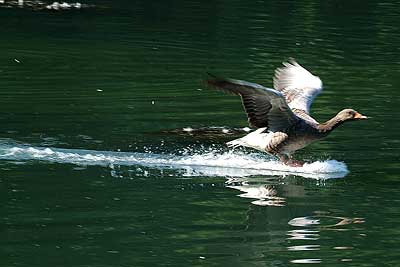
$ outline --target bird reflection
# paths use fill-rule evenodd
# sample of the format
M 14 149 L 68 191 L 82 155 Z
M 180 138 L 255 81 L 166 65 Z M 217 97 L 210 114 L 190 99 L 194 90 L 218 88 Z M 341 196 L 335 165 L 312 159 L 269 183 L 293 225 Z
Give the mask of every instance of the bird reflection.
M 270 180 L 270 184 L 266 183 L 256 183 L 257 179 L 253 177 L 254 178 L 249 179 L 243 178 L 231 178 L 226 181 L 226 187 L 238 190 L 244 193 L 238 194 L 239 197 L 245 198 L 256 199 L 250 203 L 260 206 L 285 206 L 285 198 L 277 195 L 279 194 L 274 185 L 278 184 L 277 180 Z
M 229 188 L 235 189 L 245 193 L 243 193 L 237 196 L 239 196 L 244 198 L 248 198 L 257 199 L 257 200 L 250 202 L 253 204 L 263 206 L 284 206 L 285 204 L 285 198 L 276 196 L 277 195 L 277 191 L 272 187 L 274 186 L 266 185 L 255 186 L 247 185 L 241 185 L 239 186 L 226 186 Z
M 363 218 L 352 218 L 336 216 L 324 215 L 313 215 L 311 216 L 294 218 L 288 222 L 289 225 L 296 226 L 304 227 L 317 225 L 321 228 L 325 228 L 326 229 L 330 228 L 338 230 L 345 230 L 343 229 L 337 228 L 337 226 L 343 226 L 351 224 L 358 224 L 363 223 L 365 222 Z M 323 225 L 321 223 L 322 218 L 323 219 L 328 222 L 328 223 L 327 223 Z
M 296 227 L 296 229 L 287 231 L 287 239 L 291 245 L 287 247 L 288 251 L 317 251 L 322 250 L 322 244 L 326 244 L 326 237 L 322 238 L 324 235 L 328 236 L 326 230 L 332 230 L 340 232 L 343 231 L 358 230 L 362 230 L 362 228 L 356 227 L 351 227 L 352 225 L 365 223 L 363 218 L 355 218 L 331 215 L 328 213 L 314 212 L 314 215 L 293 218 L 287 223 L 291 226 Z M 322 255 L 318 252 L 314 252 L 312 255 L 311 252 L 307 254 L 307 256 L 311 255 L 313 257 L 307 258 L 294 259 L 289 262 L 293 263 L 321 263 L 323 260 Z M 350 250 L 355 248 L 352 246 L 330 246 L 331 249 L 336 250 Z M 337 240 L 333 240 L 333 242 L 346 242 L 344 238 L 338 238 Z M 352 261 L 352 259 L 346 258 L 340 258 L 339 261 Z M 302 241 L 307 243 L 305 244 L 294 244 Z M 336 253 L 334 254 L 340 257 L 340 254 Z
M 286 197 L 304 198 L 305 194 L 304 185 L 298 185 L 290 182 L 291 175 L 278 177 L 270 175 L 272 176 L 260 176 L 228 178 L 225 183 L 227 188 L 238 190 L 243 193 L 237 195 L 240 197 L 254 199 L 251 203 L 260 206 L 274 206 L 281 207 L 286 206 Z

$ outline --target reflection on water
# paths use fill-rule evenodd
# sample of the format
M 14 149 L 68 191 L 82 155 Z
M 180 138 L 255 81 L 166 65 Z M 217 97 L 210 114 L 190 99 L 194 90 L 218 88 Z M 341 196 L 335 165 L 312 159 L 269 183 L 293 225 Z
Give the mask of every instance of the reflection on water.
M 290 251 L 299 251 L 316 250 L 320 250 L 320 245 L 299 245 L 295 246 L 289 246 L 288 249 Z
M 313 215 L 315 216 L 301 217 L 295 218 L 289 221 L 288 224 L 294 226 L 314 226 L 318 225 L 320 227 L 327 228 L 331 227 L 342 226 L 351 224 L 355 224 L 364 223 L 364 219 L 362 218 L 353 218 L 339 217 L 324 215 Z M 336 228 L 336 230 L 340 230 L 338 229 Z
M 295 260 L 292 260 L 289 262 L 294 263 L 307 264 L 320 263 L 322 262 L 321 259 L 299 259 Z
M 245 193 L 238 195 L 240 197 L 257 199 L 257 200 L 250 202 L 253 204 L 263 206 L 284 206 L 285 204 L 285 198 L 279 197 L 275 195 L 277 195 L 277 191 L 271 186 L 266 185 L 262 185 L 257 187 L 254 187 L 250 185 L 243 185 L 241 186 L 226 186 L 229 188 L 235 189 Z
M 326 214 L 320 214 L 320 212 L 315 212 L 315 215 L 293 218 L 287 223 L 291 226 L 295 227 L 297 229 L 289 230 L 287 234 L 288 235 L 287 240 L 298 243 L 301 242 L 307 242 L 307 244 L 301 244 L 291 245 L 287 247 L 288 251 L 315 251 L 317 252 L 307 254 L 314 258 L 304 258 L 291 260 L 290 263 L 320 263 L 325 261 L 318 251 L 325 250 L 341 250 L 345 251 L 354 249 L 352 244 L 328 247 L 324 243 L 328 234 L 332 231 L 340 232 L 349 231 L 357 233 L 365 228 L 356 227 L 352 227 L 353 224 L 360 224 L 364 223 L 364 218 L 351 218 L 339 216 L 335 216 Z M 339 258 L 340 261 L 353 261 L 349 258 Z M 335 241 L 340 242 L 341 240 L 340 235 L 335 237 Z M 311 241 L 315 244 L 310 244 Z
M 229 178 L 226 182 L 226 187 L 244 192 L 237 196 L 244 198 L 257 199 L 251 202 L 252 204 L 262 206 L 285 206 L 285 198 L 280 196 L 277 189 L 276 190 L 276 185 L 280 183 L 278 179 L 265 179 L 253 177 L 249 179 L 243 178 Z M 268 180 L 268 184 L 264 183 Z
M 292 230 L 288 231 L 288 235 L 289 235 L 288 239 L 295 240 L 318 240 L 319 238 L 319 231 L 306 229 L 300 229 L 298 230 Z

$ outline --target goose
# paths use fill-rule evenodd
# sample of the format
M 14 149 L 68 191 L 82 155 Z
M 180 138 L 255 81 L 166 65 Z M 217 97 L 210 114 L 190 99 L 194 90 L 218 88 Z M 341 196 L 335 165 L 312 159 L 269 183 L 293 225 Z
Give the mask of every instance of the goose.
M 323 139 L 344 122 L 367 119 L 368 117 L 350 108 L 344 109 L 331 119 L 323 123 L 318 122 L 310 116 L 310 107 L 315 97 L 320 94 L 323 88 L 321 79 L 307 70 L 291 58 L 288 62 L 283 62 L 283 67 L 276 68 L 273 80 L 274 89 L 268 88 L 258 84 L 245 81 L 218 77 L 211 74 L 204 83 L 209 87 L 240 96 L 244 109 L 247 114 L 249 126 L 257 129 L 243 137 L 226 143 L 230 147 L 249 147 L 275 156 L 284 164 L 294 167 L 302 167 L 305 162 L 293 159 L 294 152 L 305 147 L 315 141 Z

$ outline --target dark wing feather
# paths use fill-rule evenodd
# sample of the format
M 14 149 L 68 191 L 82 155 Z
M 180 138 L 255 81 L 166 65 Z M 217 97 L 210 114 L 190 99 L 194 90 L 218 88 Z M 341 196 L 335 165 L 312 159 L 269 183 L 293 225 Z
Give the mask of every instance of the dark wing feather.
M 284 131 L 294 124 L 299 119 L 291 110 L 287 104 L 283 95 L 283 94 L 273 89 L 267 88 L 257 84 L 239 80 L 214 77 L 205 81 L 206 84 L 219 90 L 241 96 L 243 105 L 248 117 L 248 119 L 250 126 L 258 128 L 267 127 L 271 131 Z

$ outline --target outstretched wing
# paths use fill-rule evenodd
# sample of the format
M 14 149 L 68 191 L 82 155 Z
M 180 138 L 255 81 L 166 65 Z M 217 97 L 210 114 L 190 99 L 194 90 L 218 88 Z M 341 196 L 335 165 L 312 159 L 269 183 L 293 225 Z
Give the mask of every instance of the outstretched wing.
M 322 89 L 322 82 L 319 77 L 313 75 L 294 60 L 289 61 L 291 62 L 283 62 L 284 67 L 276 69 L 274 78 L 273 80 L 274 88 L 279 91 L 283 93 L 285 97 L 289 107 L 294 110 L 300 110 L 308 114 L 310 113 L 310 107 L 314 99 L 317 95 L 321 93 Z
M 218 77 L 214 77 L 205 81 L 207 85 L 223 91 L 241 96 L 243 105 L 247 115 L 250 126 L 258 128 L 267 127 L 271 131 L 284 131 L 294 124 L 299 119 L 291 110 L 287 104 L 283 95 L 283 94 L 273 89 L 270 89 L 257 84 L 239 80 L 219 78 Z

